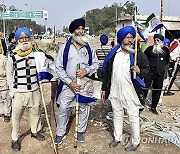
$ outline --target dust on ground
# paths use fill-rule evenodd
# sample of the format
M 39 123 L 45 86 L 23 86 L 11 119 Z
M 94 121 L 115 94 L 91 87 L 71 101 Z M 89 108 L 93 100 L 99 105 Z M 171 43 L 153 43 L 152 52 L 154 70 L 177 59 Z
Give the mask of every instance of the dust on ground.
M 85 139 L 86 139 L 84 143 L 79 143 L 76 150 L 73 145 L 74 141 L 75 115 L 73 113 L 70 119 L 69 128 L 68 132 L 67 137 L 63 142 L 57 149 L 59 154 L 112 154 L 125 154 L 130 152 L 124 151 L 124 145 L 121 144 L 114 148 L 109 148 L 108 144 L 112 140 L 113 128 L 113 124 L 111 120 L 107 120 L 106 116 L 109 111 L 111 111 L 111 107 L 109 102 L 103 103 L 99 101 L 99 102 L 91 105 L 91 111 L 88 124 L 87 130 L 85 134 Z M 29 114 L 26 110 L 21 121 L 20 126 L 20 131 L 21 151 L 17 152 L 12 151 L 11 146 L 11 123 L 5 123 L 1 117 L 0 120 L 0 154 L 13 154 L 17 153 L 22 154 L 26 153 L 27 154 L 54 154 L 52 142 L 49 131 L 42 132 L 46 137 L 45 141 L 38 141 L 30 136 Z M 170 121 L 174 122 L 173 115 L 168 112 L 162 112 L 166 109 L 171 110 L 180 114 L 180 103 L 179 105 L 180 92 L 178 91 L 172 96 L 167 96 L 163 97 L 163 106 L 157 108 L 161 112 L 158 116 L 151 113 L 146 109 L 142 114 L 156 121 Z M 140 146 L 134 154 L 165 154 L 174 153 L 176 154 L 180 152 L 180 148 L 177 146 L 169 142 L 153 143 L 147 143 L 142 141 Z M 49 116 L 51 123 L 53 134 L 55 136 L 55 122 L 53 112 L 50 112 L 55 105 L 55 114 L 56 112 L 56 105 L 54 101 L 54 96 L 56 87 L 56 83 L 43 83 L 43 92 L 48 110 Z M 156 136 L 143 132 L 141 135 L 142 138 L 157 138 Z M 124 123 L 124 132 L 130 132 L 130 126 Z M 44 119 L 44 112 L 42 118 L 44 126 L 47 126 Z M 172 89 L 177 89 L 176 85 L 173 85 Z M 43 113 L 43 107 L 42 110 Z

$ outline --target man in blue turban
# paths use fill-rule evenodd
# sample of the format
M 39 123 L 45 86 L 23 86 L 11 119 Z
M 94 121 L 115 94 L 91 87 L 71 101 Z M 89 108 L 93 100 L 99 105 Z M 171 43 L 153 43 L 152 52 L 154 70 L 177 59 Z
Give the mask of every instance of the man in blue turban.
M 7 80 L 10 91 L 9 95 L 12 97 L 12 144 L 11 146 L 13 150 L 18 151 L 19 151 L 21 147 L 19 141 L 19 130 L 20 120 L 22 119 L 22 115 L 25 108 L 29 108 L 28 109 L 30 113 L 31 120 L 30 118 L 31 132 L 31 137 L 41 141 L 42 141 L 46 138 L 40 133 L 41 128 L 40 111 L 41 96 L 39 87 L 39 83 L 37 77 L 37 72 L 34 54 L 34 49 L 31 44 L 30 38 L 31 34 L 29 29 L 26 27 L 20 27 L 15 33 L 15 38 L 18 43 L 15 48 L 15 49 L 11 51 L 8 55 L 7 68 Z
M 103 62 L 105 58 L 109 52 L 110 50 L 111 52 L 111 47 L 107 44 L 109 39 L 107 35 L 103 34 L 100 36 L 100 43 L 101 43 L 100 47 L 96 49 L 96 53 L 99 61 L 100 66 L 99 67 L 97 73 L 98 78 L 102 78 L 102 76 L 101 71 Z
M 133 53 L 134 53 L 133 45 L 136 34 L 134 27 L 130 26 L 125 27 L 120 29 L 117 33 L 117 40 L 118 44 L 111 50 L 105 59 L 102 71 L 103 75 L 102 94 L 102 99 L 103 101 L 108 98 L 111 102 L 113 112 L 114 130 L 114 139 L 109 145 L 110 148 L 115 147 L 122 141 L 123 125 L 123 121 L 124 109 L 126 109 L 129 117 L 130 124 L 132 128 L 132 134 L 131 139 L 128 144 L 125 148 L 126 151 L 135 151 L 138 147 L 140 143 L 140 139 L 139 116 L 139 109 L 142 109 L 141 101 L 143 101 L 142 89 L 138 86 L 145 86 L 139 82 L 143 78 L 149 73 L 149 67 L 148 62 L 146 56 L 142 52 L 138 52 L 138 63 L 134 67 L 134 57 Z M 137 74 L 136 80 L 132 78 L 133 72 Z
M 163 43 L 168 49 L 170 45 L 170 40 L 166 38 L 163 40 Z
M 104 34 L 103 33 L 100 37 L 101 46 L 102 45 L 106 45 L 107 44 L 109 39 L 108 40 L 108 36 Z

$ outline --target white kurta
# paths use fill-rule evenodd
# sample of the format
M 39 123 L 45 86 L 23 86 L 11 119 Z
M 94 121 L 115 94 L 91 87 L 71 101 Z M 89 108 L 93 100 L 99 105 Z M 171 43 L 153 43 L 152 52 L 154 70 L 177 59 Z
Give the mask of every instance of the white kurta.
M 141 108 L 141 105 L 135 90 L 131 79 L 130 64 L 130 57 L 128 53 L 127 54 L 122 52 L 120 50 L 117 51 L 113 64 L 113 69 L 112 73 L 111 86 L 109 98 L 110 102 L 111 101 L 113 112 L 114 132 L 114 136 L 116 141 L 122 141 L 123 123 L 124 108 L 127 109 L 127 112 L 129 116 L 129 119 L 132 130 L 131 140 L 132 144 L 136 145 L 139 144 L 140 140 L 139 116 L 139 108 Z
M 113 64 L 113 69 L 111 81 L 111 87 L 109 99 L 114 98 L 115 98 L 122 101 L 124 100 L 128 101 L 128 104 L 122 104 L 123 108 L 130 109 L 128 108 L 137 107 L 142 107 L 139 100 L 135 90 L 131 79 L 130 64 L 130 58 L 129 54 L 126 54 L 122 52 L 117 52 Z

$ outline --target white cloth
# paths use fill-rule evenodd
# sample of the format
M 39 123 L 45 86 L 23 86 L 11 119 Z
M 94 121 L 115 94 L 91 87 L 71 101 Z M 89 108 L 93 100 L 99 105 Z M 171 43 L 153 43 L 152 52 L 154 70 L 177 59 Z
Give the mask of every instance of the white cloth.
M 178 45 L 171 53 L 170 51 L 170 56 L 173 61 L 177 61 L 178 59 L 178 63 L 180 66 L 180 42 L 176 39 L 170 44 L 174 44 L 172 43 L 177 42 L 178 44 Z
M 132 144 L 136 144 L 135 145 L 139 144 L 140 140 L 139 116 L 139 108 L 141 108 L 141 105 L 135 90 L 131 79 L 130 64 L 130 58 L 129 54 L 126 54 L 118 51 L 116 54 L 113 64 L 113 68 L 111 84 L 111 91 L 109 96 L 109 100 L 111 101 L 113 111 L 113 115 L 114 119 L 113 118 L 114 124 L 114 134 L 115 140 L 120 141 L 122 140 L 123 116 L 123 108 L 127 109 L 127 112 L 129 116 L 130 123 L 132 130 Z

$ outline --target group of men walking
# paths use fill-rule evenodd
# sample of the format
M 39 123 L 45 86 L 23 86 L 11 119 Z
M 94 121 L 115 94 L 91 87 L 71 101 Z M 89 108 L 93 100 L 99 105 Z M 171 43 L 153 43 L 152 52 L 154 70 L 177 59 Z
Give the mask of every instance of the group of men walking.
M 140 146 L 140 136 L 139 113 L 143 108 L 148 89 L 151 85 L 155 89 L 162 89 L 165 71 L 170 59 L 177 64 L 175 74 L 177 74 L 179 67 L 179 61 L 176 63 L 179 58 L 179 45 L 180 33 L 178 32 L 176 36 L 177 40 L 174 41 L 169 49 L 163 44 L 164 38 L 161 34 L 154 34 L 154 45 L 147 48 L 144 53 L 139 50 L 137 52 L 137 59 L 135 59 L 134 39 L 137 34 L 133 26 L 126 26 L 117 31 L 117 44 L 110 50 L 103 63 L 102 70 L 102 93 L 101 95 L 103 103 L 108 98 L 111 102 L 113 112 L 114 132 L 114 139 L 109 145 L 110 148 L 116 147 L 122 141 L 123 125 L 123 120 L 124 110 L 127 110 L 132 131 L 131 139 L 125 148 L 126 151 L 134 151 Z M 11 44 L 8 49 L 6 68 L 6 72 L 0 71 L 0 75 L 7 78 L 7 83 L 5 79 L 6 91 L 8 88 L 10 99 L 12 102 L 12 142 L 11 146 L 13 150 L 21 150 L 21 145 L 18 140 L 19 136 L 19 130 L 20 122 L 24 110 L 28 107 L 30 114 L 31 137 L 41 141 L 45 140 L 45 137 L 40 132 L 42 127 L 41 122 L 41 115 L 40 111 L 41 97 L 34 54 L 36 49 L 32 46 L 31 39 L 31 31 L 26 27 L 21 27 L 14 33 L 14 37 Z M 81 90 L 81 85 L 77 82 L 78 78 L 82 78 L 86 76 L 91 76 L 98 72 L 99 62 L 96 53 L 88 42 L 88 39 L 85 33 L 85 20 L 81 18 L 73 20 L 69 26 L 69 30 L 72 35 L 60 48 L 56 60 L 56 72 L 58 76 L 57 101 L 57 123 L 55 143 L 60 145 L 66 136 L 66 130 L 72 110 L 76 102 L 76 94 Z M 77 139 L 80 143 L 85 141 L 84 134 L 87 128 L 90 107 L 89 103 L 86 104 L 80 103 L 79 110 L 79 115 Z M 153 114 L 158 114 L 156 108 L 161 94 L 161 90 L 152 92 L 152 102 L 150 110 Z M 170 84 L 166 94 L 169 94 L 171 86 Z M 107 37 L 104 41 L 101 37 L 101 41 L 107 43 Z M 77 65 L 81 66 L 77 71 Z M 13 43 L 15 37 L 16 44 Z M 1 65 L 4 63 L 1 59 Z M 11 116 L 3 113 L 5 116 Z M 173 76 L 172 81 L 176 78 Z

